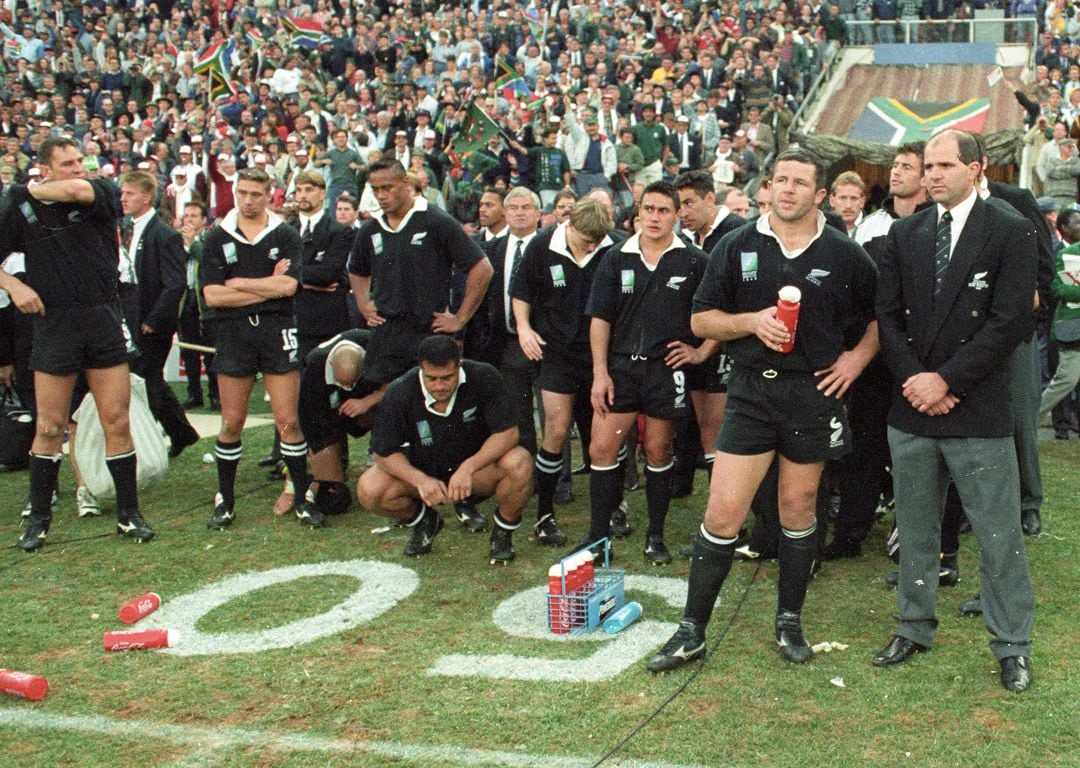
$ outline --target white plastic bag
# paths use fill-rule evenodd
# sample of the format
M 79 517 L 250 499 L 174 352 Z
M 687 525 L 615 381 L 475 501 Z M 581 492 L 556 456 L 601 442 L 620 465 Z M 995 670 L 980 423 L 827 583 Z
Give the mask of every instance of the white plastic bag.
M 131 392 L 129 412 L 130 428 L 137 458 L 137 480 L 140 491 L 150 488 L 163 478 L 168 468 L 168 455 L 162 433 L 149 408 L 144 380 L 135 374 L 130 374 Z M 112 479 L 105 462 L 105 440 L 93 394 L 87 395 L 73 417 L 78 425 L 74 448 L 76 459 L 87 488 L 98 498 L 115 498 L 115 490 Z

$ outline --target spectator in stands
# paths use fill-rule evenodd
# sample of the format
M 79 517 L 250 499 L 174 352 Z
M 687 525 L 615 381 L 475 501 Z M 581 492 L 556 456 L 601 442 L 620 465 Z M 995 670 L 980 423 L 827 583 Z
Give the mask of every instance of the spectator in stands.
M 1077 155 L 1076 142 L 1070 138 L 1063 138 L 1057 141 L 1058 152 L 1056 157 L 1049 155 L 1045 168 L 1045 175 L 1043 179 L 1044 194 L 1054 199 L 1056 205 L 1060 208 L 1072 206 L 1077 200 L 1077 178 L 1080 174 L 1080 159 Z
M 1047 194 L 1044 189 L 1047 182 L 1051 160 L 1060 159 L 1060 144 L 1067 136 L 1066 127 L 1061 123 L 1054 123 L 1051 134 L 1050 140 L 1043 145 L 1036 160 L 1036 173 L 1043 186 L 1043 194 Z

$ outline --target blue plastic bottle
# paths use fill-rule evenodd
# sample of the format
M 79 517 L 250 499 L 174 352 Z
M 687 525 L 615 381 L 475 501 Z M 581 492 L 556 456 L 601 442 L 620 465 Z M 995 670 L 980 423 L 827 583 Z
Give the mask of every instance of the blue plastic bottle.
M 639 602 L 634 601 L 627 604 L 606 619 L 603 623 L 603 630 L 609 634 L 614 634 L 619 632 L 637 620 L 642 615 L 642 607 Z

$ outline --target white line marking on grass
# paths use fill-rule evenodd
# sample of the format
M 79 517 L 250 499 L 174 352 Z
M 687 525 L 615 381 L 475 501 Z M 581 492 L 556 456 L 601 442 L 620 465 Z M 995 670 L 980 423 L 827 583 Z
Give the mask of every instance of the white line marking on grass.
M 405 760 L 415 765 L 427 765 L 434 762 L 465 766 L 507 766 L 511 768 L 587 768 L 595 762 L 596 757 L 577 757 L 465 748 L 452 745 L 412 745 L 389 741 L 352 741 L 302 733 L 284 734 L 245 728 L 218 728 L 168 724 L 143 720 L 114 719 L 98 716 L 64 715 L 42 712 L 27 708 L 0 707 L 0 725 L 20 730 L 64 731 L 124 738 L 144 743 L 150 738 L 207 749 L 252 746 L 256 751 L 289 752 L 356 753 Z M 605 764 L 612 768 L 706 768 L 697 764 L 614 759 Z
M 493 622 L 507 634 L 516 637 L 552 642 L 592 642 L 605 641 L 605 645 L 586 657 L 575 659 L 553 659 L 540 656 L 452 654 L 440 657 L 426 673 L 432 675 L 530 681 L 595 682 L 613 678 L 630 668 L 667 639 L 677 626 L 672 623 L 645 619 L 613 636 L 599 630 L 571 635 L 553 635 L 547 627 L 547 586 L 541 586 L 521 591 L 501 602 L 493 611 Z M 637 590 L 658 596 L 674 607 L 681 608 L 685 602 L 687 582 L 683 579 L 629 575 L 624 582 L 626 591 Z
M 181 656 L 250 653 L 272 649 L 288 648 L 355 627 L 381 615 L 414 592 L 419 583 L 416 572 L 401 566 L 376 561 L 352 560 L 297 565 L 243 573 L 231 576 L 170 600 L 135 626 L 140 629 L 155 627 L 178 630 L 179 641 L 176 647 L 159 650 L 163 653 Z M 197 622 L 210 611 L 250 592 L 301 578 L 328 575 L 350 576 L 360 581 L 359 587 L 346 599 L 322 613 L 269 629 L 254 632 L 204 633 L 196 629 Z

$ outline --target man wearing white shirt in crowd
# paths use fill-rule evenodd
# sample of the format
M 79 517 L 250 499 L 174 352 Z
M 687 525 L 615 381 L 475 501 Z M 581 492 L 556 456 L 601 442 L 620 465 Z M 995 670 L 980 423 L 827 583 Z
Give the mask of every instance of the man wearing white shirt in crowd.
M 301 73 L 294 58 L 290 56 L 286 59 L 281 67 L 275 70 L 268 83 L 273 91 L 279 95 L 284 96 L 296 94 L 300 85 Z
M 192 147 L 188 145 L 182 145 L 179 150 L 179 160 L 177 164 L 174 168 L 174 180 L 176 169 L 183 168 L 186 173 L 186 184 L 188 188 L 194 192 L 197 188 L 197 177 L 202 173 L 202 169 L 198 165 L 193 162 L 193 156 Z

